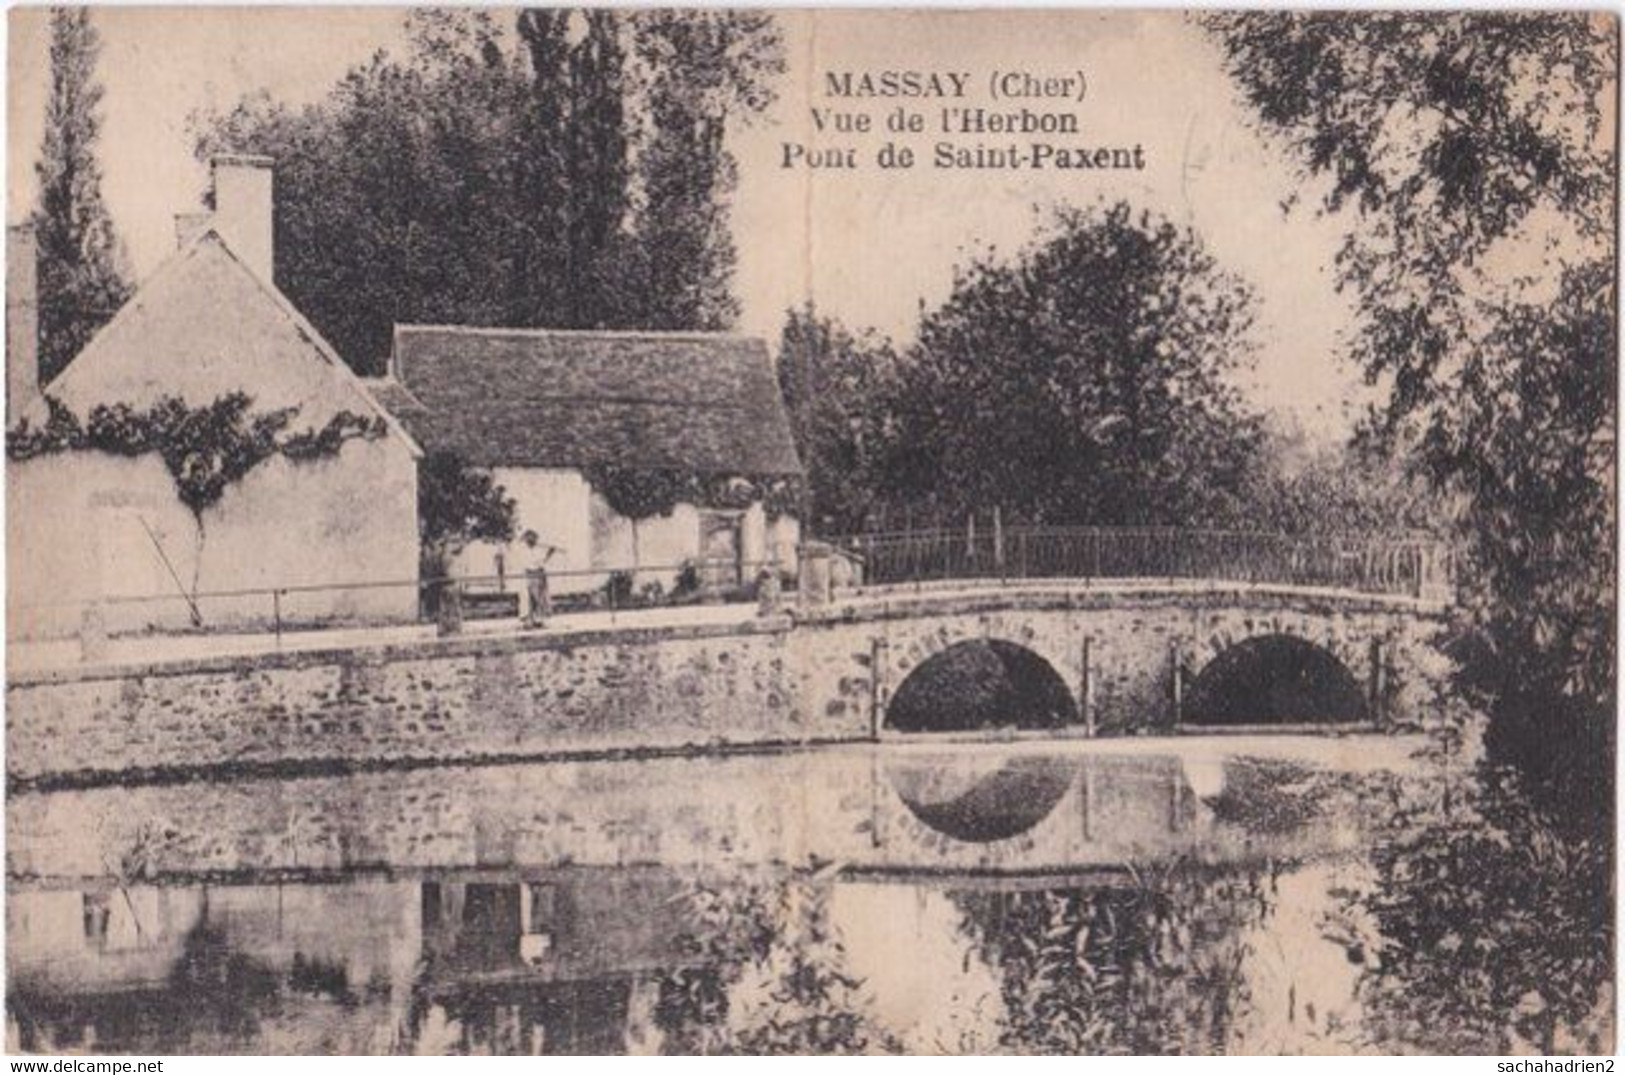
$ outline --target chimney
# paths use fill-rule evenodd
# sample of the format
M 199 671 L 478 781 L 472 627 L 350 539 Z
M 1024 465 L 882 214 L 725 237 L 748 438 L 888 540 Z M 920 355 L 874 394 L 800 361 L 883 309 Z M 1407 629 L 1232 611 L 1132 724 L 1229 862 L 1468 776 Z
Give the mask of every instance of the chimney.
M 6 364 L 7 370 L 6 401 L 6 422 L 9 430 L 25 415 L 43 409 L 43 396 L 40 383 L 38 336 L 37 261 L 37 243 L 33 227 L 26 224 L 9 227 L 7 238 L 6 295 Z
M 174 220 L 177 249 L 184 248 L 207 230 L 212 225 L 213 215 L 210 211 L 192 212 L 175 214 Z
M 214 210 L 212 225 L 236 256 L 268 284 L 273 283 L 273 159 L 266 157 L 220 153 L 211 159 Z

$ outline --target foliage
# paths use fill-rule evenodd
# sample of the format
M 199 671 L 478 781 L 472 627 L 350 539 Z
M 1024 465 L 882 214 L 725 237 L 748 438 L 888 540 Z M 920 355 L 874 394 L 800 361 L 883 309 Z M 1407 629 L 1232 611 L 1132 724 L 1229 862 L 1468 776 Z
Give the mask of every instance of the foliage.
M 424 549 L 432 551 L 432 563 L 442 565 L 446 553 L 474 541 L 510 542 L 514 538 L 516 501 L 508 496 L 504 487 L 495 483 L 488 472 L 470 467 L 458 454 L 448 451 L 435 451 L 420 460 L 418 504 L 420 536 Z
M 1377 443 L 1412 440 L 1436 488 L 1462 497 L 1460 524 L 1471 555 L 1469 617 L 1482 642 L 1462 682 L 1486 699 L 1506 690 L 1583 700 L 1595 721 L 1612 722 L 1614 657 L 1612 469 L 1615 378 L 1613 206 L 1615 153 L 1608 101 L 1614 91 L 1616 40 L 1612 21 L 1588 12 L 1370 13 L 1339 15 L 1274 12 L 1207 16 L 1233 76 L 1266 130 L 1280 137 L 1324 189 L 1322 207 L 1349 213 L 1349 231 L 1338 261 L 1339 281 L 1357 298 L 1360 327 L 1353 356 L 1389 393 L 1368 426 Z
M 1222 522 L 1234 518 L 1258 438 L 1256 419 L 1244 412 L 1227 377 L 1250 358 L 1253 294 L 1247 285 L 1217 267 L 1194 234 L 1120 203 L 1099 210 L 1062 210 L 1051 232 L 1008 263 L 986 256 L 961 269 L 948 302 L 923 318 L 917 342 L 904 359 L 897 388 L 898 434 L 888 477 L 895 495 L 925 489 L 953 515 L 1000 505 L 1007 521 L 1091 524 Z
M 611 572 L 605 583 L 605 596 L 608 606 L 613 609 L 623 609 L 631 606 L 634 589 L 634 576 L 631 571 L 620 570 Z
M 605 466 L 594 466 L 585 471 L 587 480 L 617 514 L 635 521 L 671 514 L 677 504 L 693 493 L 693 475 L 678 470 Z
M 1385 813 L 1389 829 L 1372 853 L 1377 875 L 1364 892 L 1348 894 L 1375 927 L 1374 955 L 1360 984 L 1367 1033 L 1373 1043 L 1457 1054 L 1510 1053 L 1519 1042 L 1548 1055 L 1557 1052 L 1596 1053 L 1608 1048 L 1611 1007 L 1604 1000 L 1613 977 L 1612 886 L 1608 837 L 1565 834 L 1532 806 L 1509 772 L 1486 772 L 1465 800 L 1443 805 L 1438 799 L 1401 803 Z
M 264 153 L 277 161 L 277 283 L 358 371 L 379 372 L 397 322 L 572 328 L 708 329 L 726 326 L 735 311 L 728 290 L 734 255 L 726 224 L 734 170 L 720 138 L 726 124 L 763 111 L 772 98 L 768 82 L 782 69 L 781 44 L 770 17 L 740 13 L 523 10 L 510 31 L 485 11 L 424 9 L 408 15 L 408 46 L 399 58 L 382 52 L 347 74 L 322 101 L 297 109 L 262 96 L 243 100 L 226 113 L 197 113 L 192 123 L 199 155 L 225 150 Z
M 175 483 L 178 496 L 201 522 L 203 512 L 221 499 L 226 489 L 267 459 L 280 455 L 298 464 L 336 456 L 349 439 L 376 439 L 386 433 L 383 419 L 340 411 L 320 429 L 284 435 L 298 409 L 292 407 L 250 416 L 251 397 L 235 391 L 198 408 L 172 397 L 163 397 L 143 411 L 124 404 L 95 406 L 82 425 L 72 411 L 55 399 L 47 396 L 48 418 L 37 430 L 25 419 L 7 435 L 7 458 L 18 461 L 66 451 L 89 450 L 130 457 L 158 452 Z
M 586 468 L 586 479 L 616 513 L 635 522 L 659 516 L 669 516 L 679 503 L 686 503 L 705 508 L 741 510 L 760 500 L 769 519 L 797 511 L 802 495 L 800 483 L 791 477 L 774 475 L 754 476 L 702 473 L 672 468 L 649 468 L 596 465 Z
M 894 411 L 898 359 L 889 342 L 869 334 L 855 335 L 834 319 L 822 316 L 810 305 L 789 312 L 781 334 L 777 374 L 809 485 L 809 519 L 822 533 L 853 533 L 869 528 L 884 506 L 881 495 L 888 455 L 896 437 Z
M 102 44 L 87 7 L 58 7 L 50 15 L 50 82 L 41 155 L 34 168 L 39 182 L 39 203 L 30 218 L 38 245 L 40 383 L 48 383 L 78 354 L 98 328 L 111 318 L 130 293 L 122 266 L 122 251 L 101 196 L 101 170 L 94 154 L 100 137 L 102 88 L 94 73 Z
M 1431 495 L 1424 480 L 1407 471 L 1392 454 L 1375 450 L 1364 442 L 1329 444 L 1312 442 L 1301 429 L 1271 416 L 1264 422 L 1258 460 L 1248 473 L 1243 497 L 1252 527 L 1266 532 L 1299 535 L 1367 535 L 1393 537 L 1405 532 L 1436 532 L 1447 527 L 1449 518 L 1436 496 Z
M 1001 1044 L 1015 1051 L 1072 1054 L 1217 1054 L 1231 1048 L 1237 1015 L 1247 1002 L 1244 934 L 1269 911 L 1271 879 L 1261 868 L 1230 870 L 1182 860 L 1135 873 L 1131 885 L 958 896 L 988 962 L 1001 970 L 1006 1013 Z
M 663 974 L 654 1019 L 664 1034 L 667 1054 L 842 1055 L 901 1051 L 896 1038 L 876 1023 L 862 982 L 846 970 L 846 952 L 828 912 L 829 887 L 797 875 L 777 884 L 740 882 L 719 889 L 697 884 L 689 895 L 686 918 L 695 922 L 695 930 L 684 938 L 691 957 L 686 967 Z
M 638 163 L 646 205 L 639 231 L 639 264 L 648 299 L 642 327 L 664 329 L 719 329 L 731 324 L 739 309 L 730 289 L 735 253 L 728 227 L 727 202 L 737 184 L 737 166 L 725 143 L 730 116 L 761 114 L 774 100 L 773 81 L 784 69 L 781 39 L 771 13 L 736 10 L 684 11 L 653 9 L 638 20 L 635 50 L 649 74 L 648 92 L 642 104 L 648 118 L 649 136 Z

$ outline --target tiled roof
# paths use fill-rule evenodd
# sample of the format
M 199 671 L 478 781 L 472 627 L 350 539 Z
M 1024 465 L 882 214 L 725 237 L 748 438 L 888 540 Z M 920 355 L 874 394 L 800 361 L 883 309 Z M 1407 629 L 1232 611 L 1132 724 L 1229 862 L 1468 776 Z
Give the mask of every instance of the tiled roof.
M 402 383 L 390 376 L 374 378 L 361 378 L 360 382 L 380 405 L 405 424 L 409 421 L 416 423 L 424 412 L 423 406 Z
M 396 326 L 393 367 L 401 382 L 374 391 L 428 450 L 453 450 L 474 466 L 582 467 L 597 464 L 743 474 L 793 474 L 801 471 L 770 357 L 762 340 L 716 334 L 585 332 Z

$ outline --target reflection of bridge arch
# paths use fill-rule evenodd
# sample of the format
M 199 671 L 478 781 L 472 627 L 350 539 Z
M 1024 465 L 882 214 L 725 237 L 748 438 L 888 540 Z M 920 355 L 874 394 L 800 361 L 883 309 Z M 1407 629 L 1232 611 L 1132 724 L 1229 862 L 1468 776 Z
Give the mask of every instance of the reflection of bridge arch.
M 1335 652 L 1340 648 L 1278 630 L 1250 636 L 1224 646 L 1202 667 L 1191 682 L 1182 713 L 1184 722 L 1205 726 L 1360 723 L 1371 719 L 1370 684 L 1363 687 L 1359 675 L 1350 668 L 1349 656 Z
M 886 707 L 886 728 L 904 732 L 953 732 L 1007 728 L 1030 730 L 1063 728 L 1079 722 L 1078 708 L 1063 676 L 1046 657 L 1025 646 L 999 638 L 974 638 L 952 642 L 911 666 Z
M 886 778 L 910 812 L 928 828 L 961 843 L 988 844 L 1027 833 L 1042 823 L 1073 788 L 1081 768 L 1076 761 L 1040 754 L 997 759 L 996 763 L 971 766 L 940 763 L 940 759 L 906 757 L 886 766 Z

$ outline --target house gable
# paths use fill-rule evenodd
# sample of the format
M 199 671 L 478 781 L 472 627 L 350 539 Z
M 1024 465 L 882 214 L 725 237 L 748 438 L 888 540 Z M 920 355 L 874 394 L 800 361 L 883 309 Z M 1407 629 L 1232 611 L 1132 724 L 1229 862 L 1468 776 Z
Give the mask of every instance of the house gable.
M 319 426 L 341 411 L 382 416 L 392 435 L 415 456 L 422 453 L 405 429 L 361 387 L 360 381 L 288 300 L 244 265 L 212 230 L 199 237 L 165 262 L 45 391 L 82 417 L 95 405 L 123 403 L 142 408 L 167 395 L 199 407 L 233 391 L 249 394 L 256 412 L 298 407 L 297 426 Z

